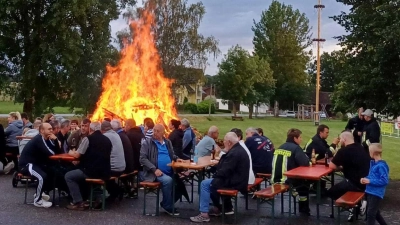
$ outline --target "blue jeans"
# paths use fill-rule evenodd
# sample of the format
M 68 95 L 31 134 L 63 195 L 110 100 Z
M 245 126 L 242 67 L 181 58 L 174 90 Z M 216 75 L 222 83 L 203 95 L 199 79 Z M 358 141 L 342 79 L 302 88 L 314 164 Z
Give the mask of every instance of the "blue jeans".
M 203 213 L 208 213 L 209 211 L 209 207 L 211 191 L 211 183 L 213 179 L 212 177 L 211 179 L 207 179 L 202 181 L 201 183 L 200 194 L 200 209 L 199 211 Z
M 169 176 L 164 174 L 159 177 L 156 178 L 158 182 L 162 183 L 161 184 L 161 188 L 163 197 L 162 203 L 161 201 L 161 206 L 165 209 L 169 211 L 172 211 L 173 197 L 172 199 L 173 183 L 173 178 Z

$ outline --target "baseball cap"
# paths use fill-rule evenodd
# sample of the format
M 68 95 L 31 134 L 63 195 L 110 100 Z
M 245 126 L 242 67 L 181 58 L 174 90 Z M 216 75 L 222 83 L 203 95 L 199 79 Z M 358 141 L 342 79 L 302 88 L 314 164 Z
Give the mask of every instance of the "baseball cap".
M 373 111 L 370 109 L 366 109 L 362 114 L 362 115 L 371 117 L 373 115 Z

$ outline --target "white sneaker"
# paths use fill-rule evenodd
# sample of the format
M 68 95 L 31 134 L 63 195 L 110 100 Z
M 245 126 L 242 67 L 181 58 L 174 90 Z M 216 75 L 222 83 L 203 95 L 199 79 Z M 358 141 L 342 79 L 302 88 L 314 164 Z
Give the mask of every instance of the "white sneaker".
M 12 162 L 10 162 L 5 166 L 3 172 L 4 170 L 4 174 L 8 174 L 11 170 L 12 169 L 15 167 L 14 162 L 10 161 Z
M 48 202 L 43 200 L 41 200 L 37 202 L 34 202 L 34 206 L 39 207 L 48 208 L 52 206 L 52 202 Z
M 50 196 L 46 194 L 43 192 L 42 195 L 42 200 L 47 201 L 51 200 L 50 199 Z M 34 195 L 34 198 L 36 198 L 36 192 Z
M 360 215 L 363 216 L 365 215 L 367 206 L 367 201 L 365 200 L 363 200 L 360 208 Z

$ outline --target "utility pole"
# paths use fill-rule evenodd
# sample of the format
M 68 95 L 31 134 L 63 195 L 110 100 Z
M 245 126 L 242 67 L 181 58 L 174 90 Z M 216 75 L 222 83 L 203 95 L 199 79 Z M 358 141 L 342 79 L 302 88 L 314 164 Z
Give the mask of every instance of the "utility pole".
M 319 125 L 320 121 L 319 107 L 320 101 L 319 96 L 320 98 L 319 90 L 320 92 L 320 52 L 321 42 L 326 42 L 324 41 L 326 40 L 321 38 L 321 12 L 324 7 L 325 9 L 325 6 L 321 4 L 321 0 L 318 0 L 318 4 L 313 6 L 318 10 L 318 25 L 317 38 L 314 38 L 313 41 L 318 43 L 317 44 L 317 66 L 316 85 L 316 93 L 315 112 L 314 123 L 317 127 Z

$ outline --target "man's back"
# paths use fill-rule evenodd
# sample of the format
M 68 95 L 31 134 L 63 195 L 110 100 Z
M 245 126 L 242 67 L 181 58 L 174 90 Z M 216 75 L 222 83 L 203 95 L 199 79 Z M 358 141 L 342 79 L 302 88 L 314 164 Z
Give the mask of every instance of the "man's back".
M 340 149 L 332 160 L 332 161 L 337 167 L 342 166 L 343 170 L 344 177 L 350 181 L 355 185 L 361 189 L 365 189 L 365 185 L 360 185 L 360 179 L 366 177 L 369 172 L 370 162 L 371 158 L 361 145 L 357 143 L 355 143 L 346 146 Z
M 245 191 L 247 188 L 249 176 L 249 172 L 250 164 L 249 158 L 246 152 L 241 145 L 238 143 L 231 148 L 228 153 L 224 154 L 221 158 L 217 166 L 217 170 L 214 175 L 214 179 L 211 183 L 217 188 L 228 188 L 235 189 L 241 191 Z
M 121 130 L 118 134 L 119 135 L 123 146 L 124 152 L 125 163 L 126 163 L 125 173 L 129 173 L 133 172 L 134 164 L 133 152 L 132 145 L 126 133 L 125 132 Z
M 198 157 L 211 156 L 211 151 L 212 151 L 215 144 L 215 140 L 210 137 L 207 135 L 196 145 L 195 150 Z
M 104 133 L 104 136 L 108 137 L 110 140 L 112 144 L 111 159 L 111 169 L 112 171 L 121 172 L 125 170 L 126 166 L 124 153 L 123 146 L 121 139 L 118 134 L 114 131 L 113 130 L 109 130 Z
M 139 160 L 141 144 L 142 139 L 146 138 L 145 137 L 143 133 L 140 128 L 141 127 L 134 127 L 127 131 L 127 135 L 131 143 L 133 151 L 133 157 L 134 161 L 133 166 L 134 164 L 134 170 L 139 170 L 140 168 L 140 164 Z
M 274 151 L 274 155 L 273 162 L 274 163 L 273 168 L 271 180 L 274 183 L 286 183 L 287 177 L 283 175 L 284 172 L 302 166 L 309 166 L 309 159 L 303 151 L 300 146 L 292 142 L 286 142 Z
M 265 173 L 271 173 L 272 169 L 272 162 L 274 150 L 274 147 L 271 141 L 271 140 L 266 137 L 256 134 L 246 139 L 245 143 L 251 153 L 252 161 L 253 170 L 258 171 Z

